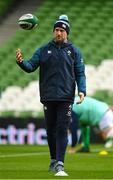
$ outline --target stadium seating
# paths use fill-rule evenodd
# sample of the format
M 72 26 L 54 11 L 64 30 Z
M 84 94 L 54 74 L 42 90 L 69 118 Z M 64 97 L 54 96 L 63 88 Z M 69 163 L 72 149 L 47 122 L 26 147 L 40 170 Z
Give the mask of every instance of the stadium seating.
M 35 112 L 42 112 L 42 108 L 43 108 L 42 104 L 40 103 L 39 94 L 39 85 L 38 81 L 31 81 L 27 86 L 23 88 L 18 86 L 10 86 L 8 87 L 2 92 L 0 100 L 0 112 L 9 111 L 28 112 L 26 111 Z M 91 96 L 99 89 L 102 90 L 106 90 L 113 91 L 113 82 L 112 84 L 113 78 L 113 70 L 112 72 L 113 66 L 113 60 L 112 60 L 108 59 L 110 60 L 105 60 L 97 67 L 93 65 L 86 65 L 87 86 L 87 94 Z M 109 73 L 109 77 L 108 79 L 108 75 Z
M 3 0 L 5 1 L 1 0 L 0 1 L 0 17 L 4 15 L 5 15 L 6 12 L 10 5 L 11 6 L 13 4 L 14 0 Z
M 68 14 L 70 21 L 71 27 L 71 31 L 70 38 L 82 51 L 85 58 L 85 63 L 88 64 L 99 65 L 103 59 L 112 59 L 113 56 L 112 45 L 113 47 L 112 34 L 113 25 L 112 20 L 112 10 L 113 4 L 112 0 L 94 1 L 84 0 L 79 2 L 78 0 L 74 2 L 72 7 L 72 1 L 54 1 L 46 0 L 48 1 L 43 1 L 42 5 L 33 13 L 39 18 L 39 27 L 32 31 L 25 31 L 18 28 L 16 33 L 13 38 L 10 39 L 0 50 L 0 61 L 2 62 L 1 77 L 3 84 L 0 85 L 4 88 L 10 85 L 19 85 L 23 87 L 27 85 L 31 81 L 37 79 L 37 73 L 30 74 L 29 78 L 24 78 L 28 76 L 24 74 L 20 69 L 16 67 L 15 58 L 15 52 L 16 48 L 20 47 L 21 48 L 26 59 L 30 57 L 35 50 L 37 48 L 52 38 L 52 32 L 53 24 L 60 14 L 66 13 L 68 8 Z M 9 68 L 12 67 L 12 71 L 11 73 L 6 69 L 11 69 Z M 4 71 L 6 72 L 6 76 L 4 76 Z M 15 81 L 16 78 L 19 81 Z
M 85 61 L 86 65 L 87 85 L 88 95 L 92 95 L 96 90 L 101 89 L 113 90 L 112 84 L 113 80 L 113 75 L 112 71 L 113 67 L 113 49 L 112 51 L 113 43 L 113 25 L 112 21 L 113 9 L 113 0 L 97 0 L 93 1 L 89 0 L 75 1 L 69 0 L 62 1 L 58 0 L 53 1 L 49 0 L 43 0 L 43 3 L 37 9 L 34 13 L 39 19 L 39 27 L 31 31 L 26 31 L 18 28 L 16 33 L 5 45 L 0 47 L 0 60 L 1 66 L 0 77 L 1 81 L 0 85 L 3 92 L 2 96 L 0 100 L 0 110 L 6 109 L 9 110 L 14 110 L 15 106 L 20 112 L 23 105 L 26 110 L 32 110 L 32 106 L 36 111 L 37 102 L 33 100 L 29 94 L 35 93 L 32 88 L 36 88 L 30 84 L 37 82 L 38 76 L 38 72 L 27 74 L 20 69 L 15 62 L 15 51 L 18 47 L 22 49 L 23 55 L 26 59 L 32 56 L 33 52 L 40 46 L 45 43 L 52 38 L 52 32 L 53 24 L 60 14 L 66 14 L 69 16 L 71 28 L 70 39 L 76 45 L 80 48 L 83 54 Z M 20 97 L 18 101 L 13 104 L 9 107 L 10 98 L 14 98 L 11 94 L 7 95 L 7 89 L 11 86 L 19 88 Z M 41 109 L 40 102 L 38 108 Z M 24 98 L 22 94 L 26 95 L 24 100 Z M 36 94 L 32 96 L 36 98 Z M 28 103 L 30 100 L 31 104 Z M 17 103 L 17 106 L 14 104 Z

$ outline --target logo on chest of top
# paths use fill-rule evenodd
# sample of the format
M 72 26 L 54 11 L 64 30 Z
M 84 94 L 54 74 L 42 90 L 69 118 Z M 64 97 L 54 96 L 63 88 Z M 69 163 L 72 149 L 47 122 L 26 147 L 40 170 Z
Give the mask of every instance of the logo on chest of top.
M 67 53 L 70 57 L 71 54 L 71 51 L 69 50 L 68 49 Z
M 50 54 L 53 52 L 50 50 L 48 50 L 47 53 Z

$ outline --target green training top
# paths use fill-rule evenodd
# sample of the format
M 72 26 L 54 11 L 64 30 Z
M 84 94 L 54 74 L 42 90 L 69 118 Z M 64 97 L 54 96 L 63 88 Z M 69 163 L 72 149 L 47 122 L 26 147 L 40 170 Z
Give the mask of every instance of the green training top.
M 80 104 L 76 104 L 76 103 L 79 99 L 79 97 L 75 97 L 74 103 L 72 109 L 76 114 L 77 112 L 78 118 L 80 123 L 86 125 L 98 125 L 104 114 L 107 110 L 109 107 L 109 105 L 103 102 L 90 97 L 85 97 L 83 102 Z

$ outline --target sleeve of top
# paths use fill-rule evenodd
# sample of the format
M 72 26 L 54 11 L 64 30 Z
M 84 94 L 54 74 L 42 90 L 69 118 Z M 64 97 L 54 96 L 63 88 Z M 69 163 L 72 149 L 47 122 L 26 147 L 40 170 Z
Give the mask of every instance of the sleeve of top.
M 17 62 L 18 65 L 25 71 L 29 73 L 34 71 L 39 67 L 40 61 L 39 63 L 40 59 L 41 48 L 40 48 L 36 50 L 32 57 L 28 60 L 24 60 L 20 63 Z
M 85 96 L 86 94 L 86 83 L 85 68 L 84 61 L 81 53 L 79 49 L 76 49 L 75 56 L 75 67 L 74 68 L 76 81 L 78 90 L 78 94 L 79 92 L 83 92 Z

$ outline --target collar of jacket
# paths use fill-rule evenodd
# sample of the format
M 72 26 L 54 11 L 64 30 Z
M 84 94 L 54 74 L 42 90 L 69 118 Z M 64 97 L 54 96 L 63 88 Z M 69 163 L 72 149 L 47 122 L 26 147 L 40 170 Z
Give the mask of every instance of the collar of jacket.
M 68 41 L 66 43 L 64 42 L 60 43 L 60 44 L 56 42 L 53 40 L 49 42 L 51 44 L 58 48 L 60 48 L 58 47 L 63 48 L 71 45 L 73 44 Z

